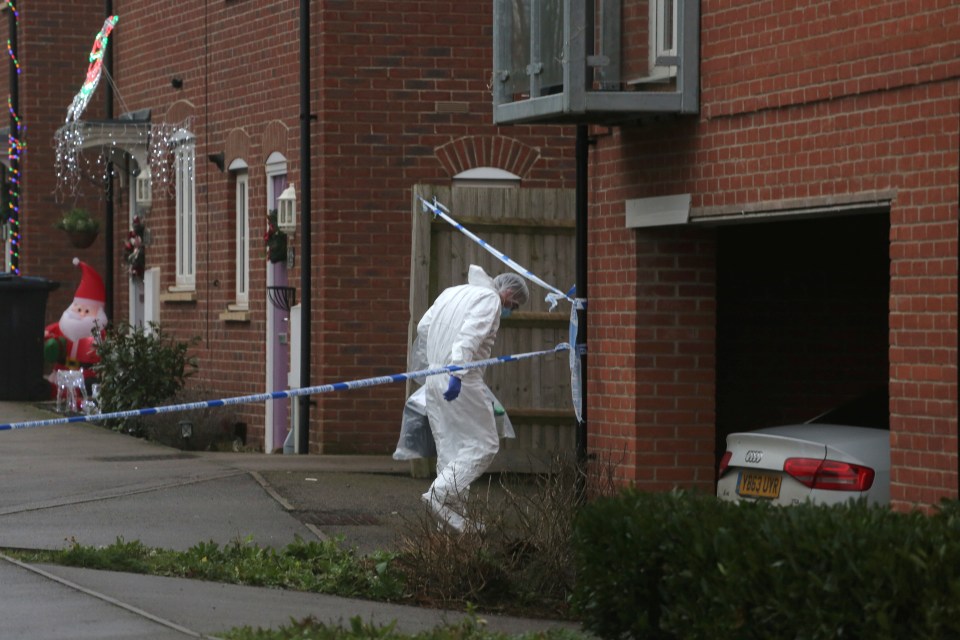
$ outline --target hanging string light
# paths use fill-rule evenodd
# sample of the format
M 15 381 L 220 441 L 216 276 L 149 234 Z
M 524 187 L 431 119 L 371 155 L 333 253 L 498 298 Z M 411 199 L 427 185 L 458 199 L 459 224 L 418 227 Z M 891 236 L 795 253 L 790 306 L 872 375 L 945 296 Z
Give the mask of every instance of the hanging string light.
M 8 109 L 10 116 L 11 127 L 8 136 L 8 160 L 7 167 L 8 209 L 6 213 L 7 229 L 7 237 L 9 245 L 9 261 L 10 269 L 15 275 L 20 275 L 20 251 L 22 239 L 20 224 L 20 186 L 21 182 L 20 163 L 26 146 L 23 140 L 23 125 L 13 103 L 12 97 L 8 95 Z M 7 42 L 8 53 L 18 76 L 22 72 L 10 38 Z M 19 14 L 12 1 L 8 1 L 3 7 L 10 10 L 14 21 L 13 30 L 17 29 L 19 22 Z
M 21 70 L 19 62 L 13 50 L 12 44 L 9 38 L 7 41 L 7 46 L 8 54 L 15 67 L 17 75 L 21 74 Z
M 81 152 L 83 145 L 83 133 L 84 129 L 79 120 L 100 80 L 103 68 L 103 61 L 110 34 L 118 20 L 118 16 L 113 15 L 106 18 L 101 29 L 96 36 L 88 58 L 89 63 L 84 82 L 68 108 L 65 125 L 58 130 L 55 136 L 56 150 L 56 168 L 59 187 L 70 176 L 78 177 L 80 173 Z M 95 164 L 102 164 L 106 167 L 110 166 L 110 162 L 102 163 L 100 158 L 95 158 Z M 113 176 L 101 175 L 103 182 Z M 74 180 L 74 193 L 77 187 Z
M 14 126 L 8 136 L 8 216 L 11 263 L 13 272 L 19 275 L 19 251 L 21 234 L 20 233 L 19 211 L 20 193 L 20 164 L 26 145 L 22 140 L 22 124 L 13 107 L 12 101 L 8 96 L 8 109 Z
M 122 152 L 138 148 L 146 150 L 146 162 L 150 170 L 151 190 L 156 196 L 173 193 L 174 175 L 172 168 L 173 148 L 189 132 L 190 118 L 178 123 L 140 123 L 119 121 L 101 122 L 76 121 L 63 125 L 54 134 L 55 159 L 54 166 L 57 181 L 56 192 L 59 198 L 74 197 L 80 193 L 82 184 L 89 181 L 101 187 L 118 175 L 114 158 Z M 189 177 L 192 181 L 195 168 L 192 164 L 188 167 Z
M 106 19 L 101 30 L 96 37 L 89 58 L 89 64 L 84 83 L 68 108 L 66 122 L 54 135 L 55 154 L 56 190 L 59 195 L 76 196 L 79 192 L 82 178 L 103 186 L 117 176 L 114 160 L 119 151 L 137 147 L 147 150 L 146 159 L 150 169 L 152 191 L 157 194 L 171 191 L 173 179 L 171 168 L 172 149 L 175 141 L 189 132 L 189 118 L 181 123 L 163 123 L 146 125 L 142 123 L 113 121 L 106 123 L 86 122 L 80 119 L 103 74 L 112 85 L 112 79 L 103 67 L 103 59 L 110 35 L 119 18 L 113 14 Z M 189 174 L 192 180 L 193 169 L 191 165 Z

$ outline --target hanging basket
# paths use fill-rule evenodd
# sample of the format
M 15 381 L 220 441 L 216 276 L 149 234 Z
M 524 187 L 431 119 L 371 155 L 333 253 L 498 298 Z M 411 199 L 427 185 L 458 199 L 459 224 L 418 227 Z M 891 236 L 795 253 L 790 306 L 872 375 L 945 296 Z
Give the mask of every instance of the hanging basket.
M 296 303 L 296 288 L 287 286 L 267 286 L 268 295 L 273 306 L 284 311 L 289 311 Z
M 82 249 L 90 247 L 96 240 L 98 236 L 98 231 L 66 231 L 68 237 L 72 246 Z

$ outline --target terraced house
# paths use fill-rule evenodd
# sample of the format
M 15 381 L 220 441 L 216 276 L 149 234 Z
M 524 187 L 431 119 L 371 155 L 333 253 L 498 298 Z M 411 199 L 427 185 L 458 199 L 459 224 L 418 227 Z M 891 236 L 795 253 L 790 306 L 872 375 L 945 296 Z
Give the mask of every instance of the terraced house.
M 462 280 L 470 261 L 497 272 L 497 261 L 455 231 L 423 214 L 419 197 L 440 201 L 468 227 L 565 291 L 576 281 L 586 304 L 585 435 L 575 426 L 566 358 L 491 368 L 487 378 L 520 429 L 513 453 L 578 448 L 616 462 L 620 479 L 654 491 L 680 486 L 712 491 L 725 434 L 772 424 L 801 421 L 877 387 L 886 391 L 891 447 L 893 506 L 929 506 L 958 492 L 957 383 L 957 276 L 960 127 L 960 7 L 950 2 L 723 2 L 687 0 L 492 0 L 488 3 L 213 0 L 183 5 L 115 0 L 109 10 L 120 17 L 111 38 L 110 85 L 100 87 L 82 121 L 84 153 L 112 161 L 116 177 L 85 182 L 84 197 L 113 208 L 112 237 L 85 251 L 112 282 L 112 318 L 158 321 L 179 336 L 200 336 L 198 385 L 217 398 L 405 371 L 412 328 L 436 291 Z M 22 271 L 68 281 L 67 247 L 45 230 L 63 193 L 51 138 L 63 128 L 63 114 L 84 76 L 90 44 L 105 17 L 102 3 L 33 2 L 19 11 L 20 109 L 31 143 L 23 164 Z M 317 395 L 291 419 L 289 402 L 248 405 L 237 412 L 249 444 L 277 452 L 304 415 L 310 428 L 293 438 L 312 453 L 392 452 L 407 391 L 403 385 Z M 536 294 L 533 306 L 505 323 L 497 352 L 541 349 L 566 339 L 569 308 L 554 311 Z M 119 244 L 138 214 L 148 237 L 143 277 L 129 277 Z M 288 250 L 270 256 L 263 236 L 273 210 Z M 69 291 L 57 291 L 49 313 L 61 308 Z

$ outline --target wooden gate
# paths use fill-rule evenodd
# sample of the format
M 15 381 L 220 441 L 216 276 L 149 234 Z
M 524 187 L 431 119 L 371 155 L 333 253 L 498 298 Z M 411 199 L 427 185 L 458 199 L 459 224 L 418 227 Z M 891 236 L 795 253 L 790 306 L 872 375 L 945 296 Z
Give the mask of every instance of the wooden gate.
M 409 345 L 416 337 L 416 326 L 426 309 L 444 288 L 465 283 L 469 265 L 478 264 L 492 277 L 510 268 L 444 220 L 423 212 L 418 195 L 431 202 L 435 198 L 450 210 L 451 217 L 492 246 L 558 289 L 566 292 L 575 282 L 575 194 L 574 190 L 479 187 L 443 187 L 419 184 L 413 191 L 413 213 Z M 484 374 L 485 381 L 506 409 L 518 437 L 505 440 L 491 470 L 527 471 L 541 469 L 558 454 L 574 452 L 576 423 L 571 401 L 570 378 L 567 352 L 489 367 Z M 529 281 L 531 301 L 501 323 L 493 356 L 544 350 L 568 341 L 570 304 L 563 300 L 552 313 L 545 298 L 548 291 Z M 413 391 L 417 383 L 408 383 L 408 393 Z

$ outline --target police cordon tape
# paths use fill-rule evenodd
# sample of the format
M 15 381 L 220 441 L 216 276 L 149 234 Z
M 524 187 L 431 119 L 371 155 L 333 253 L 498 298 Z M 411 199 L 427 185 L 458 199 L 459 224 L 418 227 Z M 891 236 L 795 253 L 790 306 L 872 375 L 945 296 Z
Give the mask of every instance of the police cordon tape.
M 475 234 L 449 215 L 450 210 L 434 198 L 432 203 L 418 195 L 424 212 L 429 212 L 445 221 L 519 274 L 551 292 L 546 299 L 550 304 L 551 312 L 556 306 L 559 299 L 563 298 L 576 305 L 576 302 L 569 293 L 565 293 L 556 287 L 544 281 L 534 273 L 511 258 Z
M 570 350 L 570 345 L 564 342 L 551 349 L 496 357 L 462 365 L 450 365 L 416 371 L 316 386 L 221 399 L 195 402 L 124 411 L 14 423 L 0 424 L 0 431 L 83 422 L 95 422 L 104 420 L 128 418 L 241 404 L 248 404 L 329 392 L 363 388 L 427 377 L 440 374 L 473 369 L 509 362 L 524 360 Z

